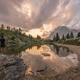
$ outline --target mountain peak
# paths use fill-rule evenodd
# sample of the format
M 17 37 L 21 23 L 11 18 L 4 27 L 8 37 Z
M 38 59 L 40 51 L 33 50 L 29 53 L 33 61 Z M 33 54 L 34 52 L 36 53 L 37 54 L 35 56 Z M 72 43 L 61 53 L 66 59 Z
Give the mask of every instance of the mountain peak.
M 61 38 L 62 36 L 64 35 L 62 34 L 67 35 L 67 33 L 69 33 L 73 32 L 74 36 L 80 31 L 77 30 L 68 28 L 67 26 L 61 26 L 57 28 L 56 27 L 55 31 L 50 34 L 49 38 L 52 39 L 53 39 L 54 35 L 56 35 L 57 32 Z

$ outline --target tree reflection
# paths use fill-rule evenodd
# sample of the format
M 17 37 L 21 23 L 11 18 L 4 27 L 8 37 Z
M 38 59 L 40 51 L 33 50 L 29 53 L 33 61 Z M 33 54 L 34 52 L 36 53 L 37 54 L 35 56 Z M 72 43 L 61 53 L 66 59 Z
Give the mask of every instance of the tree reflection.
M 56 53 L 59 54 L 60 47 L 56 45 L 53 45 L 55 50 L 56 50 Z
M 63 57 L 66 56 L 67 56 L 73 52 L 69 50 L 71 49 L 67 48 L 69 47 L 65 47 L 54 44 L 55 45 L 51 45 L 51 48 L 53 52 L 54 50 L 55 54 L 59 54 L 57 55 L 61 57 L 63 56 Z

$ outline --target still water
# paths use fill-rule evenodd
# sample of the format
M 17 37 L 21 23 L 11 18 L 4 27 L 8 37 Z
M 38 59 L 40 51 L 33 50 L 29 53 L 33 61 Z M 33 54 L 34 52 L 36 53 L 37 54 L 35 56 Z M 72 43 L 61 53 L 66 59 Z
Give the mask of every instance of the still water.
M 43 45 L 40 47 L 35 46 L 29 49 L 24 50 L 26 51 L 21 52 L 20 58 L 21 57 L 22 58 L 24 62 L 28 67 L 26 71 L 26 75 L 29 74 L 35 74 L 35 75 L 40 73 L 47 74 L 48 72 L 48 74 L 52 71 L 57 72 L 55 73 L 59 73 L 63 72 L 72 67 L 76 67 L 78 64 L 78 58 L 77 54 L 76 54 L 68 49 L 69 48 L 63 47 L 61 47 L 52 45 L 48 46 L 47 45 Z

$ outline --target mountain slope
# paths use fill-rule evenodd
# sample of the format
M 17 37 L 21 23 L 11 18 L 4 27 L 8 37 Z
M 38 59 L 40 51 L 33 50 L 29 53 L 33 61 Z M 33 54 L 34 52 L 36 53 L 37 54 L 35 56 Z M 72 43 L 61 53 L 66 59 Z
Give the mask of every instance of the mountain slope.
M 65 26 L 60 26 L 62 27 L 57 27 L 59 28 L 55 29 L 55 31 L 50 34 L 49 38 L 52 39 L 53 39 L 54 35 L 56 35 L 57 32 L 61 38 L 62 37 L 64 33 L 65 37 L 67 34 L 68 33 L 74 32 L 73 33 L 75 37 L 79 31 L 80 30 L 71 29 Z

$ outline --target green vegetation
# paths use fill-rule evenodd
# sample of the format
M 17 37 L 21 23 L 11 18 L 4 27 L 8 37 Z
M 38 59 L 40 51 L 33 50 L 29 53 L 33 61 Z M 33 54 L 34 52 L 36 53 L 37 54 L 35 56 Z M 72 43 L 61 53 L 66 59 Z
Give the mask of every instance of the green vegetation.
M 64 35 L 60 38 L 59 34 L 57 32 L 53 39 L 53 43 L 54 42 L 65 44 L 75 45 L 80 46 L 80 32 L 76 34 L 78 35 L 75 37 L 72 31 L 71 33 L 67 33 L 67 35 L 62 34 Z
M 5 53 L 18 53 L 28 48 L 31 48 L 33 46 L 39 46 L 44 44 L 45 40 L 41 39 L 40 35 L 39 37 L 38 35 L 37 38 L 34 38 L 30 35 L 26 36 L 28 35 L 23 34 L 21 28 L 17 29 L 13 28 L 11 29 L 8 25 L 6 29 L 5 30 L 5 26 L 2 24 L 0 28 L 0 37 L 2 34 L 5 38 L 6 42 Z
M 64 35 L 62 36 L 61 38 L 57 32 L 55 36 L 54 36 L 53 40 L 45 39 L 47 40 L 41 39 L 41 38 L 38 34 L 37 37 L 38 38 L 34 38 L 30 35 L 24 35 L 26 34 L 22 33 L 22 29 L 20 28 L 18 29 L 14 28 L 10 28 L 10 26 L 7 26 L 6 30 L 5 28 L 6 27 L 2 24 L 0 28 L 0 37 L 3 35 L 5 38 L 6 42 L 5 53 L 11 53 L 9 54 L 14 53 L 19 53 L 24 50 L 28 48 L 32 48 L 30 47 L 35 46 L 41 47 L 39 46 L 46 44 L 51 44 L 51 45 L 55 43 L 69 44 L 76 45 L 80 46 L 80 31 L 77 35 L 75 39 L 73 32 L 69 33 L 67 33 L 67 35 L 62 34 Z

